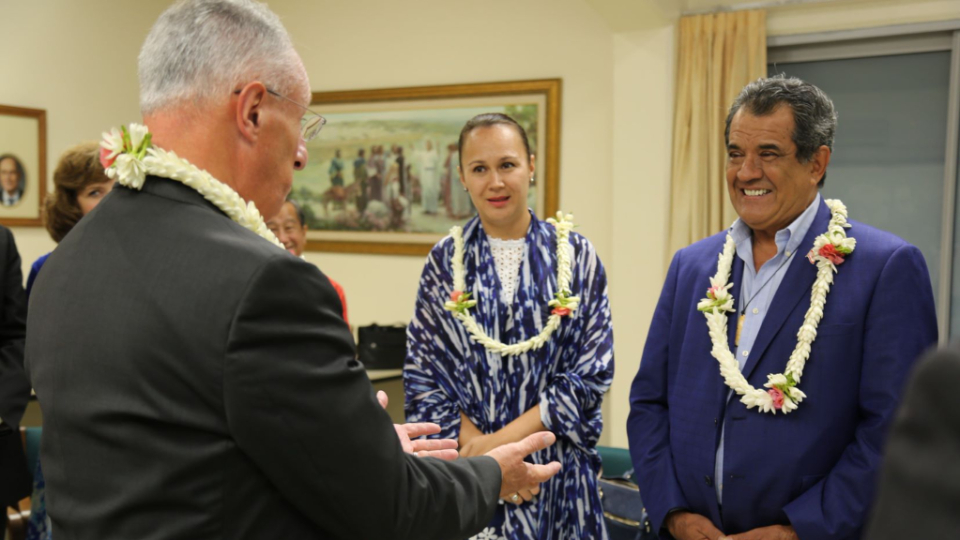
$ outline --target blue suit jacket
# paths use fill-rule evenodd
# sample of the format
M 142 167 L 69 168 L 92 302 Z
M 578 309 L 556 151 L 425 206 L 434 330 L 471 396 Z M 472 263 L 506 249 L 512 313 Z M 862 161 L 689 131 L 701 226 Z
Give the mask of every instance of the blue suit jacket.
M 857 239 L 856 249 L 839 268 L 799 387 L 808 395 L 796 411 L 782 416 L 747 410 L 736 394 L 727 402 L 728 389 L 713 358 L 705 319 L 695 306 L 704 297 L 724 243 L 726 231 L 680 250 L 672 261 L 650 329 L 639 371 L 632 385 L 628 430 L 631 454 L 645 503 L 658 530 L 670 508 L 685 508 L 710 518 L 726 535 L 774 524 L 792 524 L 802 540 L 858 538 L 869 510 L 885 436 L 901 396 L 903 384 L 915 360 L 938 339 L 931 282 L 920 250 L 891 234 L 851 220 L 849 235 Z M 753 387 L 762 387 L 770 373 L 781 373 L 798 340 L 796 336 L 809 305 L 816 269 L 803 255 L 791 261 L 742 372 Z M 726 425 L 722 515 L 716 499 L 714 469 L 716 452 L 722 426 Z M 810 249 L 816 236 L 825 232 L 831 214 L 823 202 L 801 246 Z M 737 257 L 732 273 L 733 297 L 738 298 L 744 263 Z M 736 324 L 736 314 L 730 314 L 728 327 L 731 350 Z

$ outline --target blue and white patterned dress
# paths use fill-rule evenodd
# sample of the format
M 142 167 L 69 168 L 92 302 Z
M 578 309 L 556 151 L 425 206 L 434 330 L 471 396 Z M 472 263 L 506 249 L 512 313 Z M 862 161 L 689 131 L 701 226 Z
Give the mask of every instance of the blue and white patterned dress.
M 494 433 L 539 403 L 543 425 L 558 436 L 555 445 L 532 456 L 533 463 L 561 462 L 561 472 L 541 486 L 541 493 L 530 503 L 500 505 L 495 520 L 479 538 L 505 538 L 511 540 L 570 540 L 607 538 L 597 486 L 600 459 L 595 448 L 602 429 L 601 402 L 613 376 L 613 340 L 605 271 L 591 244 L 584 237 L 572 232 L 569 239 L 573 250 L 571 290 L 582 301 L 570 319 L 566 318 L 541 349 L 516 356 L 501 356 L 470 340 L 467 330 L 443 306 L 453 289 L 452 269 L 453 239 L 447 236 L 430 253 L 421 277 L 414 316 L 408 328 L 408 350 L 404 373 L 407 422 L 435 422 L 443 429 L 436 437 L 458 439 L 461 409 L 483 433 Z M 464 227 L 464 261 L 467 289 L 479 303 L 470 312 L 490 337 L 511 344 L 539 334 L 551 313 L 548 304 L 556 291 L 556 228 L 533 217 L 525 239 L 524 255 L 513 303 L 500 301 L 500 286 L 489 241 L 476 216 Z

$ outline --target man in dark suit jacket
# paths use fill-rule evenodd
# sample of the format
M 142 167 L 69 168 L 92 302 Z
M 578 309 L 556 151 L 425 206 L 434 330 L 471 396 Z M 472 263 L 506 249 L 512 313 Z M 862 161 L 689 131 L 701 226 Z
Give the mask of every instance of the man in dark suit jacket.
M 854 250 L 844 257 L 846 239 L 812 249 L 817 237 L 827 232 L 832 213 L 819 194 L 831 153 L 836 117 L 832 103 L 818 88 L 798 80 L 777 77 L 748 84 L 734 103 L 727 120 L 727 189 L 740 218 L 731 228 L 733 313 L 718 312 L 728 331 L 709 331 L 701 303 L 718 270 L 718 254 L 725 251 L 727 230 L 678 251 L 671 264 L 632 389 L 628 429 L 632 457 L 651 522 L 666 536 L 715 540 L 725 534 L 736 540 L 788 539 L 851 540 L 860 538 L 872 498 L 881 449 L 907 374 L 916 359 L 938 339 L 931 282 L 920 250 L 892 235 L 851 219 L 845 233 L 857 241 Z M 809 252 L 834 277 L 823 306 L 810 306 L 819 267 L 807 260 Z M 805 353 L 810 352 L 800 376 L 769 381 L 768 374 L 783 374 L 792 356 Z M 716 357 L 726 353 L 735 355 L 727 376 L 722 376 Z M 782 393 L 793 392 L 792 378 L 805 397 L 793 408 Z M 751 398 L 771 407 L 766 413 L 747 406 Z M 814 336 L 809 349 L 797 346 L 800 335 Z M 740 373 L 752 390 L 734 391 Z M 815 331 L 804 323 L 809 312 L 817 322 Z
M 21 260 L 13 236 L 9 230 L 0 225 L 0 260 L 3 266 L 0 270 L 0 331 L 0 538 L 6 529 L 7 507 L 15 505 L 19 500 L 29 495 L 31 488 L 31 476 L 27 468 L 19 426 L 30 395 L 30 387 L 23 370 L 23 353 L 26 312 L 26 302 L 22 283 Z
M 893 425 L 885 451 L 884 463 L 870 528 L 865 538 L 872 540 L 896 540 L 911 538 L 935 540 L 960 538 L 960 420 L 960 351 L 954 348 L 933 353 L 920 363 L 911 379 L 898 415 Z
M 53 533 L 58 539 L 426 539 L 465 538 L 489 521 L 499 498 L 521 489 L 534 489 L 559 469 L 559 464 L 531 465 L 522 458 L 554 442 L 553 434 L 541 433 L 478 458 L 449 461 L 413 456 L 444 447 L 431 441 L 411 442 L 407 437 L 429 431 L 429 426 L 392 426 L 360 364 L 335 291 L 315 266 L 286 252 L 268 232 L 258 215 L 241 225 L 226 214 L 244 209 L 170 179 L 193 167 L 206 170 L 268 216 L 277 212 L 289 191 L 294 170 L 307 164 L 305 142 L 319 127 L 304 106 L 311 98 L 305 70 L 278 18 L 261 4 L 239 0 L 188 0 L 170 7 L 153 27 L 140 54 L 141 106 L 155 146 L 183 157 L 193 165 L 157 171 L 128 151 L 108 170 L 123 183 L 143 167 L 151 172 L 141 190 L 119 186 L 78 224 L 47 261 L 32 293 L 26 361 L 45 415 L 42 454 Z M 139 149 L 139 134 L 127 140 Z

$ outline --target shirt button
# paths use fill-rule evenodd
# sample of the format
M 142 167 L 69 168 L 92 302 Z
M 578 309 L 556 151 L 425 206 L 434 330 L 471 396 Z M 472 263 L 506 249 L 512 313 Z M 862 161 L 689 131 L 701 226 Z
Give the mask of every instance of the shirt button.
M 754 308 L 752 311 L 753 314 L 757 314 L 759 313 L 759 309 L 758 308 Z
M 742 356 L 747 357 L 749 355 L 749 351 L 743 351 Z

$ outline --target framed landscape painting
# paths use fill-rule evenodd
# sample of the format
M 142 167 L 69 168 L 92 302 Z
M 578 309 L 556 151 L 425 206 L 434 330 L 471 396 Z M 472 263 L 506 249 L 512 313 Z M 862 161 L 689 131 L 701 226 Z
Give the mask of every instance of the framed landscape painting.
M 291 198 L 301 204 L 309 227 L 307 249 L 319 251 L 423 255 L 455 225 L 462 225 L 476 213 L 473 205 L 459 184 L 457 142 L 463 124 L 477 114 L 491 112 L 508 114 L 525 128 L 536 163 L 536 181 L 529 191 L 528 204 L 542 219 L 556 213 L 558 205 L 559 171 L 560 79 L 313 93 L 311 108 L 328 119 L 319 137 L 308 143 L 309 159 L 304 169 L 295 173 Z
M 44 110 L 0 105 L 0 224 L 7 226 L 41 226 L 40 210 L 45 196 L 47 180 L 46 173 L 46 114 Z

